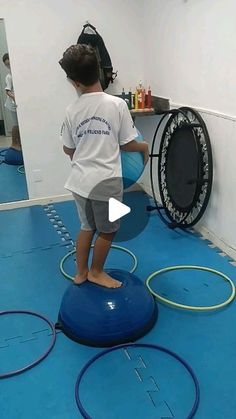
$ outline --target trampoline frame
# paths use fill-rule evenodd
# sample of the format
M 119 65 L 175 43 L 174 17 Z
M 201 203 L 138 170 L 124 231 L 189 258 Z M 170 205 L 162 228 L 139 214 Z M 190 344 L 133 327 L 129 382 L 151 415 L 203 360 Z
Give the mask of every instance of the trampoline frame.
M 148 210 L 157 210 L 162 221 L 170 228 L 180 228 L 185 229 L 191 227 L 197 223 L 203 215 L 207 207 L 210 197 L 212 186 L 213 172 L 212 153 L 209 135 L 205 123 L 199 113 L 193 109 L 188 107 L 183 107 L 159 113 L 157 114 L 162 116 L 155 131 L 151 149 L 150 174 L 152 194 L 154 199 L 155 207 L 149 207 Z M 195 180 L 196 188 L 192 202 L 187 208 L 181 209 L 172 198 L 168 189 L 168 183 L 166 177 L 166 171 L 168 159 L 169 146 L 173 137 L 177 130 L 190 128 L 194 138 L 198 155 L 198 174 Z M 158 166 L 158 183 L 162 207 L 159 203 L 156 196 L 154 184 L 154 174 L 153 159 L 159 157 Z M 168 118 L 161 137 L 158 155 L 154 152 L 158 133 L 164 122 L 165 118 Z

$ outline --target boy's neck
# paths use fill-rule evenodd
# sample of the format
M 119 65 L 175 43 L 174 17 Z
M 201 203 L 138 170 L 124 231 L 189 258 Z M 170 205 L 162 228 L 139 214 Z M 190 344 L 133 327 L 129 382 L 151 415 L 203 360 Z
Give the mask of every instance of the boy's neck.
M 79 90 L 81 90 L 81 94 L 84 94 L 98 92 L 103 92 L 103 91 L 100 81 L 99 81 L 94 84 L 95 85 L 89 86 L 82 86 L 84 87 Z

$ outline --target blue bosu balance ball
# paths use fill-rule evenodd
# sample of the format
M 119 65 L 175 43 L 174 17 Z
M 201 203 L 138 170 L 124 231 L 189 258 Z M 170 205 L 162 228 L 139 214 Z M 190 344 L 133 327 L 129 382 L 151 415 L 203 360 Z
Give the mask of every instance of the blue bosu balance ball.
M 124 189 L 126 189 L 136 183 L 142 174 L 144 170 L 144 167 L 143 154 L 139 152 L 127 152 L 123 151 L 121 153 L 122 171 L 122 175 L 123 179 Z M 143 141 L 143 138 L 140 132 L 137 129 L 137 134 L 136 141 Z
M 110 289 L 91 283 L 87 281 L 80 285 L 71 284 L 68 288 L 63 297 L 60 309 L 57 326 L 60 329 L 70 338 L 80 343 L 92 346 L 101 347 L 105 347 L 134 341 L 146 334 L 152 328 L 156 321 L 157 317 L 157 305 L 144 283 L 135 275 L 125 271 L 124 270 L 111 270 L 107 271 L 112 277 L 121 281 L 122 287 L 115 289 Z
M 23 155 L 22 151 L 17 150 L 11 147 L 9 148 L 8 148 L 5 154 L 5 158 L 4 162 L 7 164 L 12 165 L 23 165 L 24 163 L 23 159 Z

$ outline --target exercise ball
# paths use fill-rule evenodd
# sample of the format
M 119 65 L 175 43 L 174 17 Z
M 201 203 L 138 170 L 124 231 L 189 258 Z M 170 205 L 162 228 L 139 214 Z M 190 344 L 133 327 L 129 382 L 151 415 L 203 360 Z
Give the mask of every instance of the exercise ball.
M 123 179 L 124 189 L 126 189 L 136 183 L 142 174 L 144 170 L 144 168 L 143 153 L 137 152 L 128 152 L 122 151 L 121 153 L 122 171 L 122 175 Z M 143 138 L 140 132 L 137 129 L 137 137 L 134 139 L 137 141 L 143 141 Z
M 23 155 L 22 151 L 14 149 L 15 148 L 9 147 L 6 152 L 4 157 L 4 161 L 6 164 L 13 165 L 23 165 L 24 163 L 23 159 Z
M 66 291 L 62 300 L 56 327 L 60 329 L 70 338 L 78 342 L 89 346 L 102 347 L 106 347 L 134 341 L 146 334 L 152 328 L 156 321 L 157 317 L 157 306 L 154 299 L 143 282 L 133 274 L 122 270 L 111 269 L 107 271 L 112 277 L 122 282 L 121 288 L 112 289 L 106 288 L 87 281 L 80 285 L 71 284 Z

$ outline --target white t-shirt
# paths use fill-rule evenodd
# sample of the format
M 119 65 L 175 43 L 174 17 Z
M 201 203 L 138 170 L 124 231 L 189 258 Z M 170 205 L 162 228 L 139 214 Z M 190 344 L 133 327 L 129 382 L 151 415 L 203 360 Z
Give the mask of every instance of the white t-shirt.
M 16 105 L 13 99 L 11 99 L 8 95 L 5 102 L 5 107 L 9 110 L 15 112 L 16 112 Z M 12 91 L 10 92 L 14 93 L 13 86 L 12 76 L 9 72 L 7 75 L 5 80 L 6 84 L 5 90 Z
M 103 92 L 95 92 L 81 95 L 74 103 L 67 108 L 66 115 L 62 128 L 61 135 L 62 141 L 65 146 L 69 148 L 76 149 L 73 157 L 71 173 L 65 185 L 65 188 L 85 198 L 89 197 L 93 199 L 102 200 L 107 200 L 109 197 L 104 198 L 100 193 L 91 193 L 99 183 L 113 178 L 117 178 L 121 179 L 122 175 L 120 152 L 120 146 L 128 143 L 137 137 L 137 131 L 126 103 L 123 99 L 112 96 Z M 118 196 L 120 191 L 116 190 L 117 184 L 112 190 L 110 196 Z

